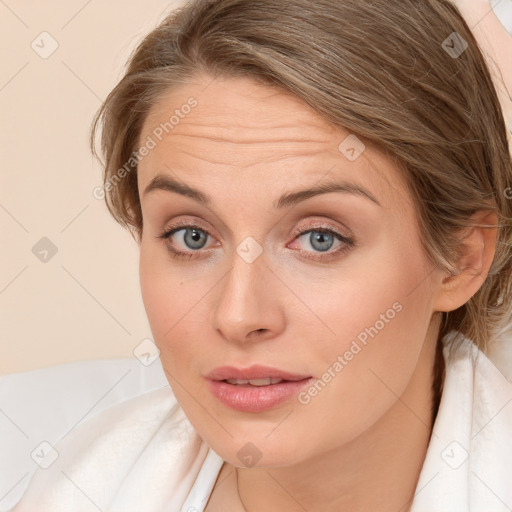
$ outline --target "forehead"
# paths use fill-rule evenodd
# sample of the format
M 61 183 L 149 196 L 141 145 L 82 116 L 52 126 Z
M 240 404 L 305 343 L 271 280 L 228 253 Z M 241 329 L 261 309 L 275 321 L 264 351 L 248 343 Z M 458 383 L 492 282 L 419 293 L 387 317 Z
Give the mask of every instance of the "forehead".
M 289 136 L 300 140 L 301 133 L 312 127 L 324 135 L 332 134 L 335 128 L 315 112 L 297 97 L 282 89 L 258 82 L 248 77 L 214 78 L 207 75 L 197 75 L 186 84 L 181 84 L 167 91 L 153 106 L 148 115 L 142 133 L 151 131 L 151 127 L 167 120 L 176 111 L 184 107 L 191 97 L 198 102 L 188 116 L 196 125 L 196 129 L 211 133 L 227 141 L 248 142 L 266 141 L 271 139 Z M 184 128 L 190 124 L 179 122 L 172 130 L 173 134 L 184 133 Z M 250 140 L 239 132 L 239 128 L 252 131 Z M 302 138 L 308 138 L 305 132 Z M 283 111 L 287 114 L 284 118 Z
M 139 140 L 141 145 L 150 138 L 155 142 L 154 147 L 139 165 L 139 191 L 157 174 L 165 174 L 167 170 L 188 182 L 199 184 L 206 178 L 213 180 L 221 187 L 223 178 L 257 187 L 277 185 L 317 183 L 323 176 L 349 178 L 363 186 L 375 189 L 375 194 L 396 203 L 396 194 L 403 198 L 405 193 L 404 185 L 396 169 L 396 165 L 375 146 L 362 141 L 346 129 L 332 125 L 297 97 L 279 88 L 259 83 L 247 77 L 225 78 L 213 78 L 207 75 L 199 75 L 186 84 L 181 84 L 167 91 L 153 106 L 145 120 Z M 356 153 L 349 153 L 350 146 L 354 146 Z

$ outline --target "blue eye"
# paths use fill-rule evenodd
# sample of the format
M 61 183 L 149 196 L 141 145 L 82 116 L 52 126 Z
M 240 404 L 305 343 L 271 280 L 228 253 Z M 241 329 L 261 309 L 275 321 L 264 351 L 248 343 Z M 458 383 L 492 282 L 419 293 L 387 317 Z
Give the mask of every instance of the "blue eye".
M 355 241 L 332 229 L 325 227 L 312 228 L 305 231 L 301 231 L 295 238 L 297 240 L 304 237 L 313 250 L 299 250 L 301 254 L 309 254 L 308 259 L 320 261 L 335 258 L 345 253 L 355 246 Z M 339 244 L 336 249 L 331 250 L 337 240 Z
M 202 249 L 204 246 L 208 235 L 203 231 L 195 228 L 184 228 L 175 232 L 185 231 L 185 235 L 183 236 L 183 240 L 186 245 L 191 249 Z
M 173 257 L 178 258 L 190 259 L 200 256 L 200 251 L 205 247 L 207 240 L 211 235 L 206 231 L 194 225 L 180 226 L 164 232 L 156 237 L 165 240 L 169 252 Z M 306 235 L 310 235 L 307 239 L 313 250 L 300 250 L 301 253 L 314 253 L 308 258 L 319 260 L 329 257 L 334 257 L 352 248 L 355 244 L 353 240 L 342 235 L 335 230 L 324 227 L 302 231 L 296 235 L 294 240 L 300 239 Z M 180 238 L 182 243 L 187 250 L 176 249 L 174 244 L 170 243 L 171 238 L 179 232 L 183 232 Z M 337 239 L 341 246 L 333 251 L 330 251 Z
M 304 233 L 306 234 L 310 233 L 309 238 L 309 242 L 312 247 L 321 252 L 328 251 L 332 246 L 334 244 L 335 238 L 333 234 L 326 231 L 312 231 Z
M 167 241 L 170 238 L 181 231 L 185 232 L 182 238 L 183 242 L 188 248 L 192 249 L 192 252 L 183 251 L 175 249 L 171 244 L 167 244 L 169 251 L 173 257 L 190 259 L 196 256 L 194 253 L 203 248 L 206 240 L 209 235 L 206 231 L 196 226 L 191 225 L 189 226 L 182 226 L 166 231 L 157 237 Z

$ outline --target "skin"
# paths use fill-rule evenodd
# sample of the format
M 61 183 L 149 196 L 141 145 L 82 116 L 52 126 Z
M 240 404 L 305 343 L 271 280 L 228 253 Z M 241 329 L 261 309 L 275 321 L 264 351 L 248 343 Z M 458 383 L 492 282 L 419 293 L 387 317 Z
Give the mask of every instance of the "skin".
M 456 309 L 481 287 L 493 257 L 494 237 L 492 230 L 473 229 L 466 236 L 468 252 L 459 275 L 452 278 L 432 265 L 422 250 L 415 209 L 394 161 L 365 141 L 366 149 L 355 161 L 349 161 L 337 148 L 350 132 L 333 126 L 292 95 L 245 78 L 220 79 L 201 74 L 188 83 L 170 90 L 154 105 L 143 126 L 140 143 L 192 96 L 199 102 L 139 164 L 138 179 L 144 223 L 140 247 L 140 281 L 145 308 L 169 383 L 187 416 L 201 437 L 225 460 L 206 511 L 388 511 L 409 510 L 431 435 L 431 399 L 432 371 L 440 312 Z M 238 412 L 223 405 L 210 392 L 204 376 L 214 368 L 227 364 L 244 367 L 257 363 L 320 378 L 362 331 L 398 302 L 402 308 L 320 393 L 304 405 L 295 398 L 273 409 L 258 413 Z M 336 178 L 348 181 L 368 190 L 381 205 L 355 193 L 333 192 L 313 197 L 279 211 L 272 204 L 284 193 L 309 188 Z M 168 190 L 143 191 L 155 176 L 164 174 L 199 190 L 213 198 L 210 206 Z M 333 237 L 330 250 L 323 252 L 310 242 L 310 232 L 320 227 L 336 230 L 356 243 L 336 256 L 332 254 L 344 244 Z M 181 220 L 197 226 L 209 235 L 198 250 L 181 230 L 166 240 L 157 237 Z M 247 263 L 235 250 L 250 235 L 264 251 L 253 263 Z M 250 441 L 262 455 L 254 466 L 246 468 L 236 453 Z M 174 259 L 168 247 L 194 254 L 194 259 Z

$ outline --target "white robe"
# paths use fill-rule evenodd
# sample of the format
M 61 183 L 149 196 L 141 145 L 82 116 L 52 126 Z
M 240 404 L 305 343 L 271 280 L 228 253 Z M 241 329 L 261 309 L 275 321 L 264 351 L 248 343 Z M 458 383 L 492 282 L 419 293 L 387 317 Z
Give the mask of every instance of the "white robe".
M 202 512 L 210 494 L 223 461 L 197 434 L 174 397 L 170 388 L 163 388 L 137 397 L 115 406 L 85 421 L 62 440 L 56 447 L 59 457 L 49 468 L 37 470 L 25 494 L 12 512 L 178 512 Z M 416 490 L 411 512 L 506 512 L 512 509 L 512 385 L 493 364 L 471 341 L 464 338 L 460 349 L 449 353 L 447 344 L 454 332 L 443 340 L 446 374 L 439 410 Z

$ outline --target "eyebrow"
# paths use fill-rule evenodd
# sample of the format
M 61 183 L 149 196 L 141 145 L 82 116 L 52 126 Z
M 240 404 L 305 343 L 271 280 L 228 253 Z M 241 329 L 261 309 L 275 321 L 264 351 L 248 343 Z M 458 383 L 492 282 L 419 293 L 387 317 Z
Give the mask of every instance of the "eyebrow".
M 370 192 L 360 185 L 346 181 L 331 181 L 311 188 L 283 194 L 278 200 L 273 203 L 274 209 L 280 209 L 292 206 L 312 197 L 323 194 L 337 192 L 342 192 L 360 196 L 370 200 L 379 206 L 382 206 L 379 202 Z M 212 202 L 212 197 L 199 190 L 178 181 L 168 176 L 160 175 L 156 175 L 146 187 L 143 193 L 143 196 L 154 190 L 162 190 L 179 194 L 193 199 L 207 206 L 211 206 Z

